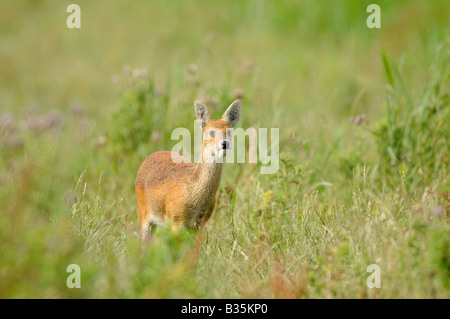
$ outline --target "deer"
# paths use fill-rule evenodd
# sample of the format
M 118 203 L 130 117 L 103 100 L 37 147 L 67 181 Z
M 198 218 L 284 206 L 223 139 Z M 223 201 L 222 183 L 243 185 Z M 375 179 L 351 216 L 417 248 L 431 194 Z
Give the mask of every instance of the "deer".
M 215 205 L 217 192 L 222 177 L 223 161 L 226 151 L 232 148 L 233 137 L 231 128 L 239 122 L 241 115 L 241 100 L 236 100 L 230 105 L 219 120 L 212 120 L 208 108 L 196 99 L 194 103 L 196 119 L 201 124 L 203 137 L 201 154 L 198 164 L 191 163 L 188 159 L 176 153 L 168 151 L 158 151 L 148 156 L 139 168 L 136 179 L 135 186 L 138 205 L 138 236 L 144 242 L 149 242 L 153 231 L 156 226 L 160 226 L 170 221 L 172 231 L 177 232 L 182 226 L 191 229 L 198 229 L 203 227 L 212 215 Z

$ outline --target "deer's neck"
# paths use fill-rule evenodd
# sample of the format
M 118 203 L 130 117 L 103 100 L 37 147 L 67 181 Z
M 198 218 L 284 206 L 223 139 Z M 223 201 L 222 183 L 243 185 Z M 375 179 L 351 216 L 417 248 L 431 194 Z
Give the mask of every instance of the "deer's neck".
M 196 176 L 195 181 L 192 186 L 192 195 L 197 198 L 196 202 L 205 201 L 210 201 L 214 200 L 215 195 L 220 184 L 222 173 L 223 163 L 208 163 L 201 161 L 203 162 L 198 163 L 196 168 L 195 175 Z

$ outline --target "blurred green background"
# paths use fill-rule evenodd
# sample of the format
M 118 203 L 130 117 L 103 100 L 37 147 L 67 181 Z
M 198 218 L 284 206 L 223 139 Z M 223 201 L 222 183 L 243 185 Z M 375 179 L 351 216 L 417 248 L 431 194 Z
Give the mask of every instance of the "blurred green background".
M 81 29 L 67 29 L 67 7 L 72 1 L 3 1 L 0 12 L 0 210 L 0 298 L 180 298 L 244 298 L 449 298 L 450 286 L 449 177 L 449 4 L 448 0 L 418 1 L 376 1 L 381 8 L 381 29 L 368 29 L 366 7 L 374 1 L 76 1 L 81 8 Z M 137 218 L 134 181 L 138 168 L 149 153 L 174 146 L 169 136 L 174 128 L 182 126 L 193 129 L 193 99 L 200 99 L 209 106 L 213 117 L 219 117 L 235 97 L 243 100 L 241 127 L 279 127 L 281 162 L 278 174 L 266 177 L 244 164 L 226 165 L 214 217 L 203 232 L 172 234 L 167 228 L 158 229 L 153 244 L 141 251 L 135 235 Z M 66 287 L 67 265 L 79 263 L 82 273 L 82 289 L 71 289 Z M 375 263 L 382 268 L 382 289 L 368 289 L 366 266 Z

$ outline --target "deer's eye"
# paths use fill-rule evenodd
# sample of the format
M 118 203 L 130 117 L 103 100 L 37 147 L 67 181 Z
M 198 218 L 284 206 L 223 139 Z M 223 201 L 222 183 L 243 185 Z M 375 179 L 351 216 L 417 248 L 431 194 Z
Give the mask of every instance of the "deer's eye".
M 215 137 L 215 132 L 214 131 L 210 131 L 210 135 L 211 137 Z

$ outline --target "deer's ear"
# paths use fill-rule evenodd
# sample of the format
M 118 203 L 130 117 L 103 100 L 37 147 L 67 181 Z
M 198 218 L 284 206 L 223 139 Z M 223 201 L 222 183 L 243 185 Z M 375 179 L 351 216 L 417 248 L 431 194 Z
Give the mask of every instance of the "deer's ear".
M 203 128 L 204 128 L 211 118 L 208 110 L 207 107 L 197 100 L 195 100 L 194 103 L 195 108 L 195 112 L 197 120 L 198 121 L 201 123 L 202 127 Z
M 241 102 L 240 100 L 236 100 L 231 104 L 225 112 L 222 117 L 222 119 L 226 121 L 229 127 L 233 127 L 239 122 L 241 115 Z

